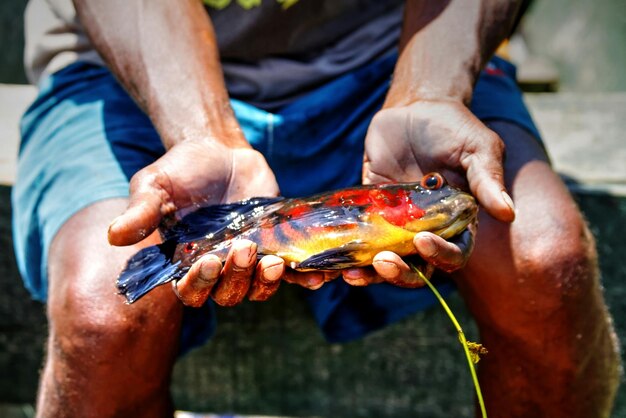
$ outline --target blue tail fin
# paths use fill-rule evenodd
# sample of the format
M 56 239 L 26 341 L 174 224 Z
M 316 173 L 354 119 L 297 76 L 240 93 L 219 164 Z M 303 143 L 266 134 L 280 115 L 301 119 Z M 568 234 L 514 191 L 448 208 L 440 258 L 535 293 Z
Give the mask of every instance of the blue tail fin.
M 133 303 L 155 287 L 173 280 L 182 278 L 186 271 L 178 267 L 180 262 L 172 263 L 173 258 L 176 247 L 176 242 L 172 241 L 167 241 L 162 244 L 151 246 L 143 249 L 130 258 L 125 268 L 118 278 L 117 283 L 118 291 L 126 297 L 127 303 Z

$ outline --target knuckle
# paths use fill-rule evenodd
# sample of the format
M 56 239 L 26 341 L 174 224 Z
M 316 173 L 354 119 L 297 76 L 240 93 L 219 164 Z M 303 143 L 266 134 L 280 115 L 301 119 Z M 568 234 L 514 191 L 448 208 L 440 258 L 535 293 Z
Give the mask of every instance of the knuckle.
M 135 190 L 148 187 L 155 187 L 158 183 L 159 172 L 153 166 L 149 166 L 142 169 L 133 175 L 130 181 L 130 186 L 131 190 Z
M 498 134 L 489 129 L 486 129 L 479 134 L 471 135 L 464 145 L 462 154 L 467 157 L 477 154 L 486 153 L 499 155 L 503 154 L 505 147 L 504 143 Z
M 502 154 L 505 152 L 506 147 L 504 142 L 499 135 L 498 135 L 494 133 L 495 137 L 494 142 L 494 146 L 499 153 Z
M 485 135 L 484 142 L 489 145 L 489 146 L 498 148 L 503 149 L 504 145 L 503 141 L 502 140 L 498 134 L 494 131 L 490 129 L 486 129 Z
M 375 129 L 379 124 L 385 121 L 386 115 L 384 110 L 383 110 L 376 112 L 376 113 L 373 117 L 370 124 L 371 129 Z
M 498 134 L 494 132 L 489 130 L 484 142 L 485 150 L 491 155 L 495 156 L 495 158 L 500 159 L 502 158 L 505 152 L 505 145 L 503 141 Z

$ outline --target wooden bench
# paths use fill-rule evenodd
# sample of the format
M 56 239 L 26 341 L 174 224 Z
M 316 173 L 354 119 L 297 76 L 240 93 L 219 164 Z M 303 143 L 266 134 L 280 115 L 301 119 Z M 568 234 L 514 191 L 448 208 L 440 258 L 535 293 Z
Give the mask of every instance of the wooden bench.
M 354 343 L 339 345 L 325 343 L 305 307 L 297 296 L 298 289 L 285 284 L 270 302 L 261 304 L 245 303 L 240 307 L 218 310 L 219 328 L 211 343 L 189 354 L 178 362 L 174 373 L 173 394 L 178 409 L 249 414 L 343 417 L 390 417 L 394 416 L 473 417 L 473 388 L 455 332 L 440 308 L 434 308 Z M 622 343 L 626 343 L 626 268 L 621 261 L 626 249 L 622 234 L 626 231 L 626 148 L 622 139 L 626 126 L 626 94 L 577 95 L 561 94 L 528 95 L 528 103 L 544 135 L 556 169 L 565 175 L 597 238 L 606 296 L 616 321 Z M 31 87 L 0 85 L 0 229 L 0 412 L 0 417 L 30 417 L 42 360 L 46 329 L 44 306 L 31 300 L 21 284 L 12 252 L 10 225 L 10 186 L 13 182 L 18 140 L 17 125 L 19 116 L 35 94 Z M 468 333 L 475 338 L 475 328 L 460 298 L 454 295 L 449 301 Z M 622 388 L 614 414 L 614 418 L 626 416 L 626 389 Z

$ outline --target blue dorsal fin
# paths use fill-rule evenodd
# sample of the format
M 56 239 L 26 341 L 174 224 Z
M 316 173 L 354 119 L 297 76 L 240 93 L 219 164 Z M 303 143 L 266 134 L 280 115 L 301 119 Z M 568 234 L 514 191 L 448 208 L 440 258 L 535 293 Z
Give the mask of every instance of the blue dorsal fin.
M 185 216 L 179 221 L 170 227 L 163 228 L 161 233 L 164 240 L 175 240 L 179 242 L 185 242 L 192 241 L 204 238 L 208 233 L 216 233 L 230 224 L 239 216 L 246 214 L 261 206 L 265 206 L 285 200 L 285 197 L 261 198 L 257 197 L 237 202 L 227 204 L 213 205 L 202 207 Z

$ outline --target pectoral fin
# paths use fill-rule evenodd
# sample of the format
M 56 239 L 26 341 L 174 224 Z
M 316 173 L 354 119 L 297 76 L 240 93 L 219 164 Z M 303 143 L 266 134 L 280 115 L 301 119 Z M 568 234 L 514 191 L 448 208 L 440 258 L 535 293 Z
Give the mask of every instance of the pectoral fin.
M 298 270 L 338 270 L 357 266 L 361 264 L 363 258 L 358 256 L 367 246 L 365 242 L 361 241 L 353 241 L 338 247 L 330 249 L 313 255 L 299 263 L 295 268 Z

